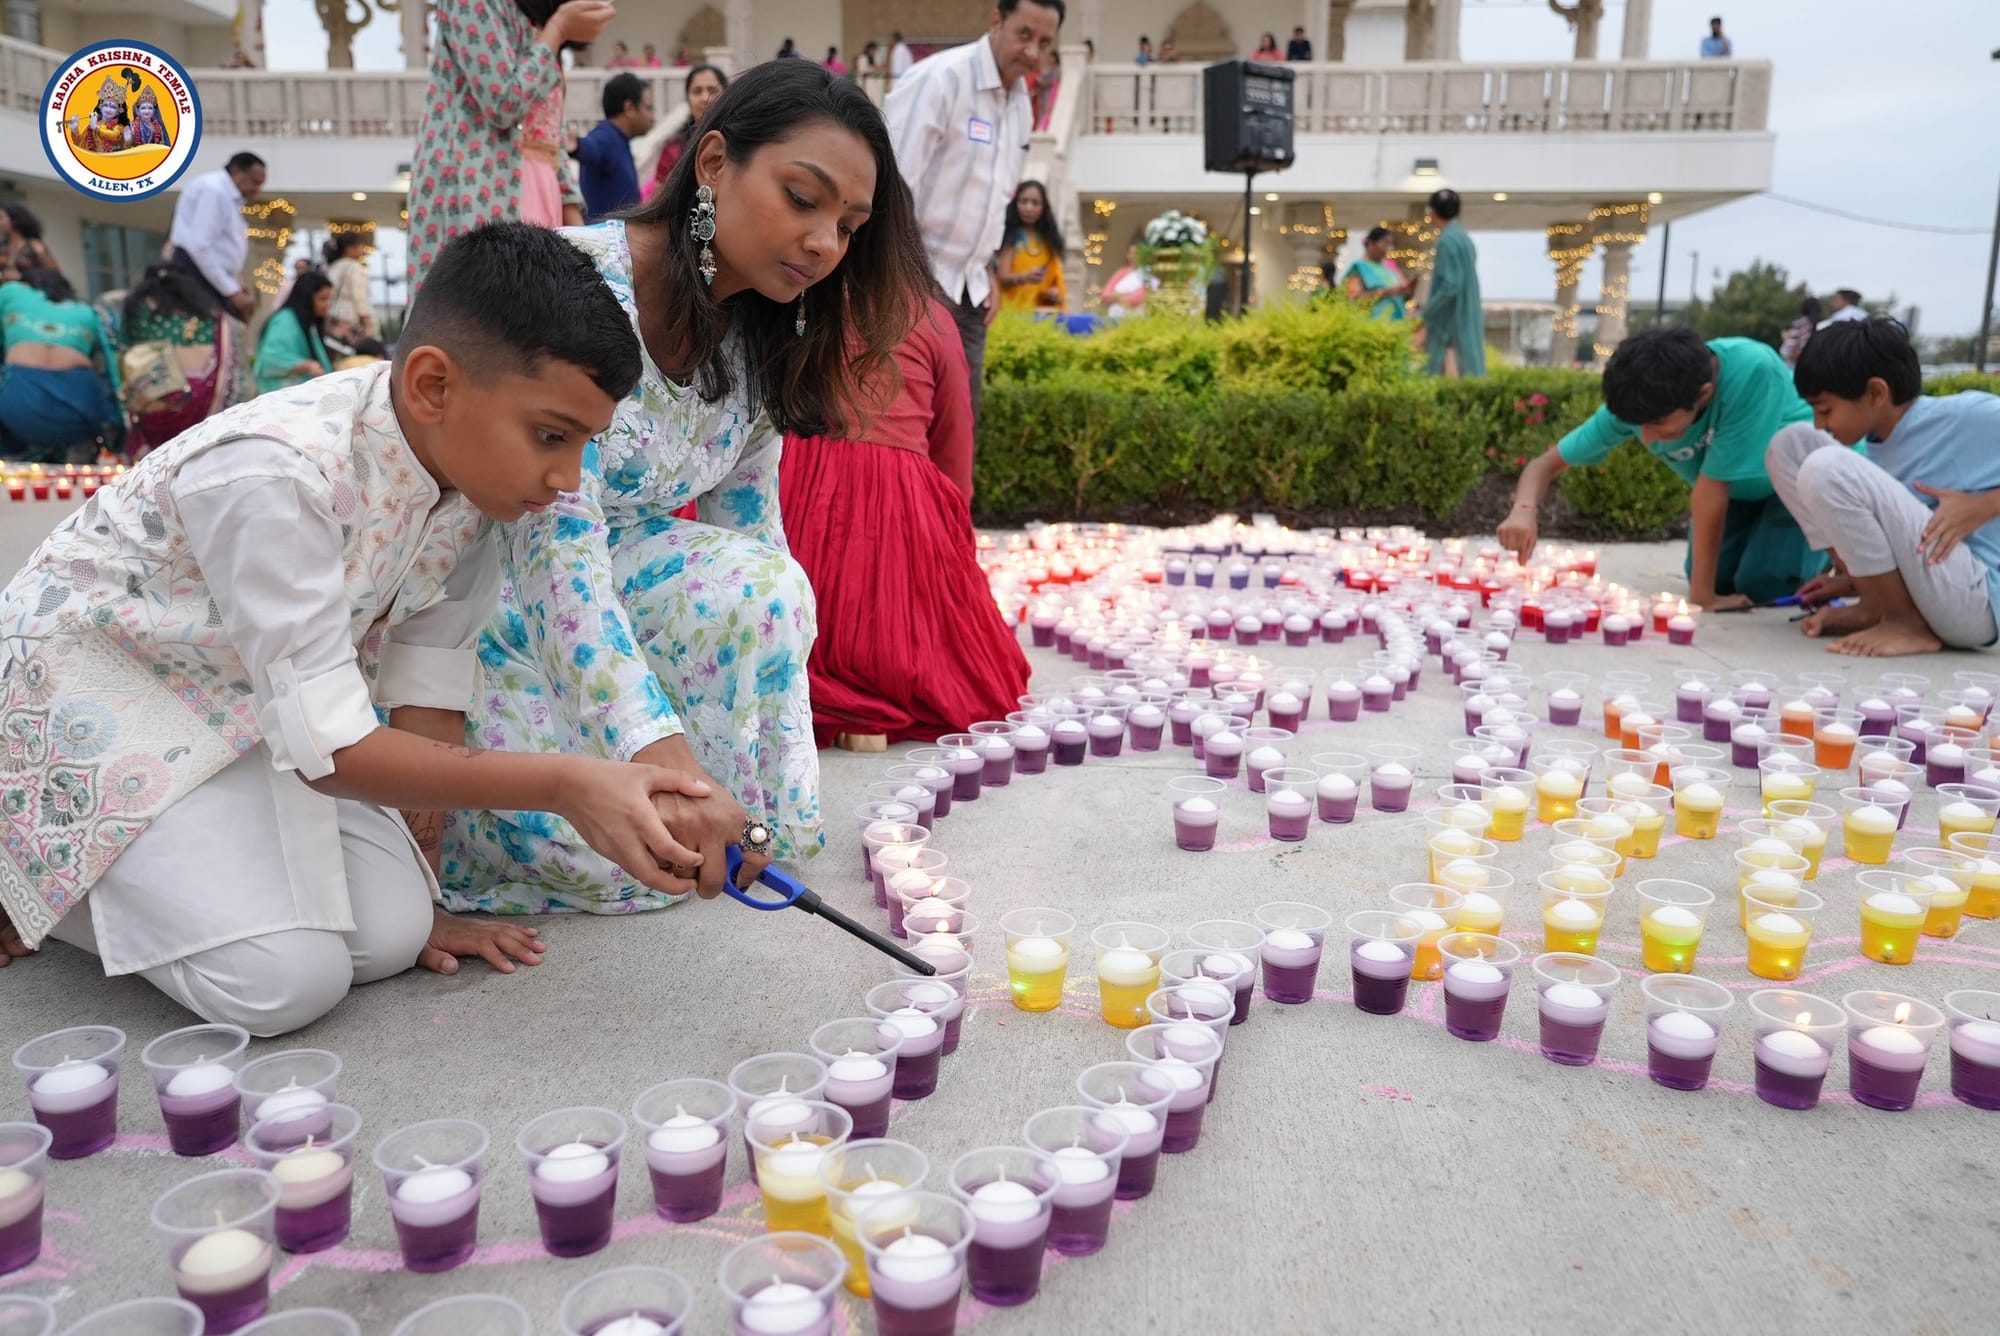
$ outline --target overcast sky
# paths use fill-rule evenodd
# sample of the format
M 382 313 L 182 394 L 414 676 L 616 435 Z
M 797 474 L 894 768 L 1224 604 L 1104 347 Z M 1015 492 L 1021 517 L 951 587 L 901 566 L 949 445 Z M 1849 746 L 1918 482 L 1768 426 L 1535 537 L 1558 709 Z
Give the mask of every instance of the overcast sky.
M 1970 333 L 1976 326 L 2000 174 L 2000 136 L 1992 132 L 2000 106 L 2000 4 L 1993 0 L 1910 0 L 1900 7 L 1862 0 L 1654 0 L 1651 51 L 1660 60 L 1694 55 L 1710 14 L 1721 13 L 1739 57 L 1769 58 L 1776 67 L 1771 126 L 1778 133 L 1772 191 L 1896 222 L 1981 229 L 1978 235 L 1941 235 L 1848 222 L 1761 197 L 1713 209 L 1676 225 L 1667 264 L 1670 295 L 1687 295 L 1692 258 L 1699 252 L 1698 289 L 1706 294 L 1715 277 L 1762 257 L 1779 263 L 1821 292 L 1844 286 L 1920 308 L 1920 331 L 1929 334 Z M 1542 0 L 1465 0 L 1460 44 L 1466 60 L 1556 60 L 1572 53 L 1571 35 Z M 1538 233 L 1493 233 L 1480 236 L 1482 286 L 1491 298 L 1551 298 L 1554 278 Z M 323 68 L 326 54 L 312 0 L 266 0 L 268 55 L 272 68 Z M 367 69 L 400 67 L 398 19 L 383 13 L 356 40 L 357 65 Z M 1631 288 L 1635 301 L 1651 299 L 1661 275 L 1658 228 L 1633 257 Z M 1605 18 L 1599 53 L 1618 55 L 1624 6 L 1612 0 Z M 1584 300 L 1594 299 L 1596 265 L 1584 275 Z

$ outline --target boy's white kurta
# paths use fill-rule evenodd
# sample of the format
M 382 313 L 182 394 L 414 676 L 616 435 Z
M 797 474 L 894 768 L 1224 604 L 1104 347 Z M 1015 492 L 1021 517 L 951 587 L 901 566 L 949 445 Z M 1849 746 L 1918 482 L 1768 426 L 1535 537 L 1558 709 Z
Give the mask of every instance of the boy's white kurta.
M 303 783 L 333 772 L 332 756 L 379 725 L 375 707 L 410 705 L 465 710 L 477 682 L 472 647 L 495 602 L 498 574 L 488 521 L 458 492 L 443 496 L 400 432 L 391 402 L 391 365 L 384 363 L 332 375 L 228 409 L 155 452 L 59 525 L 0 597 L 0 901 L 28 944 L 37 945 L 158 816 L 263 743 L 283 865 L 268 889 L 197 926 L 170 912 L 112 925 L 91 919 L 107 974 L 137 972 L 224 942 L 295 928 L 353 931 L 335 801 Z M 200 866 L 160 868 L 162 877 L 201 879 Z M 213 839 L 227 847 L 234 832 L 219 825 Z

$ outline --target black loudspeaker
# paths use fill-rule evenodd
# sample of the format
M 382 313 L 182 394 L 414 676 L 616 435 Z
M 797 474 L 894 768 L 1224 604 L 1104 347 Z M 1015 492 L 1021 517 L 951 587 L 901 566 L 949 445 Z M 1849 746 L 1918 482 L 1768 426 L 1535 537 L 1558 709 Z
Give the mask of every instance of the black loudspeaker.
M 1235 60 L 1208 65 L 1204 70 L 1205 165 L 1207 171 L 1228 173 L 1269 172 L 1286 169 L 1294 163 L 1294 71 L 1283 64 Z

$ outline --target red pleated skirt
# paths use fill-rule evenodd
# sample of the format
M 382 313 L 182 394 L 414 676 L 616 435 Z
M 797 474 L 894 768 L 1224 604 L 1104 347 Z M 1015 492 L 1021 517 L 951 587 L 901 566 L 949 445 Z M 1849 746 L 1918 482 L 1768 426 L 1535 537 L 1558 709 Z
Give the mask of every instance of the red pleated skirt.
M 1027 687 L 1030 668 L 1016 638 L 1000 616 L 976 556 L 974 535 L 962 496 L 929 459 L 912 451 L 837 439 L 787 437 L 780 476 L 783 521 L 792 554 L 804 567 L 816 595 L 818 634 L 808 662 L 815 728 L 821 746 L 840 733 L 885 734 L 893 741 L 931 740 L 983 720 L 1005 719 Z

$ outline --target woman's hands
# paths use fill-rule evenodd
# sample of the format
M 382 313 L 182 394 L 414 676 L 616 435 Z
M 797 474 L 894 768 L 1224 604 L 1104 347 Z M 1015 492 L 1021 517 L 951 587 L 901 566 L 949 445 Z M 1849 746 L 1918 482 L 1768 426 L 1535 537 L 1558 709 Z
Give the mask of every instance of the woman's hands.
M 718 792 L 695 765 L 671 769 L 648 762 L 644 751 L 630 763 L 576 757 L 572 778 L 559 788 L 557 813 L 567 819 L 590 846 L 649 889 L 676 895 L 695 888 L 696 869 L 718 894 L 724 865 L 724 848 L 704 839 L 712 822 L 668 825 L 663 818 L 668 809 L 659 802 L 667 796 L 694 803 L 713 799 Z M 741 835 L 741 819 L 730 838 Z M 724 794 L 728 807 L 742 811 Z M 708 866 L 712 847 L 713 867 Z
M 656 795 L 655 803 L 662 818 L 681 842 L 700 851 L 696 890 L 704 900 L 722 894 L 726 883 L 726 849 L 739 843 L 750 816 L 724 785 L 712 782 L 698 764 L 683 734 L 650 743 L 633 757 L 635 762 L 658 767 L 682 780 L 699 780 L 703 791 L 697 794 L 687 787 Z M 740 884 L 749 884 L 770 864 L 770 857 L 744 850 Z

